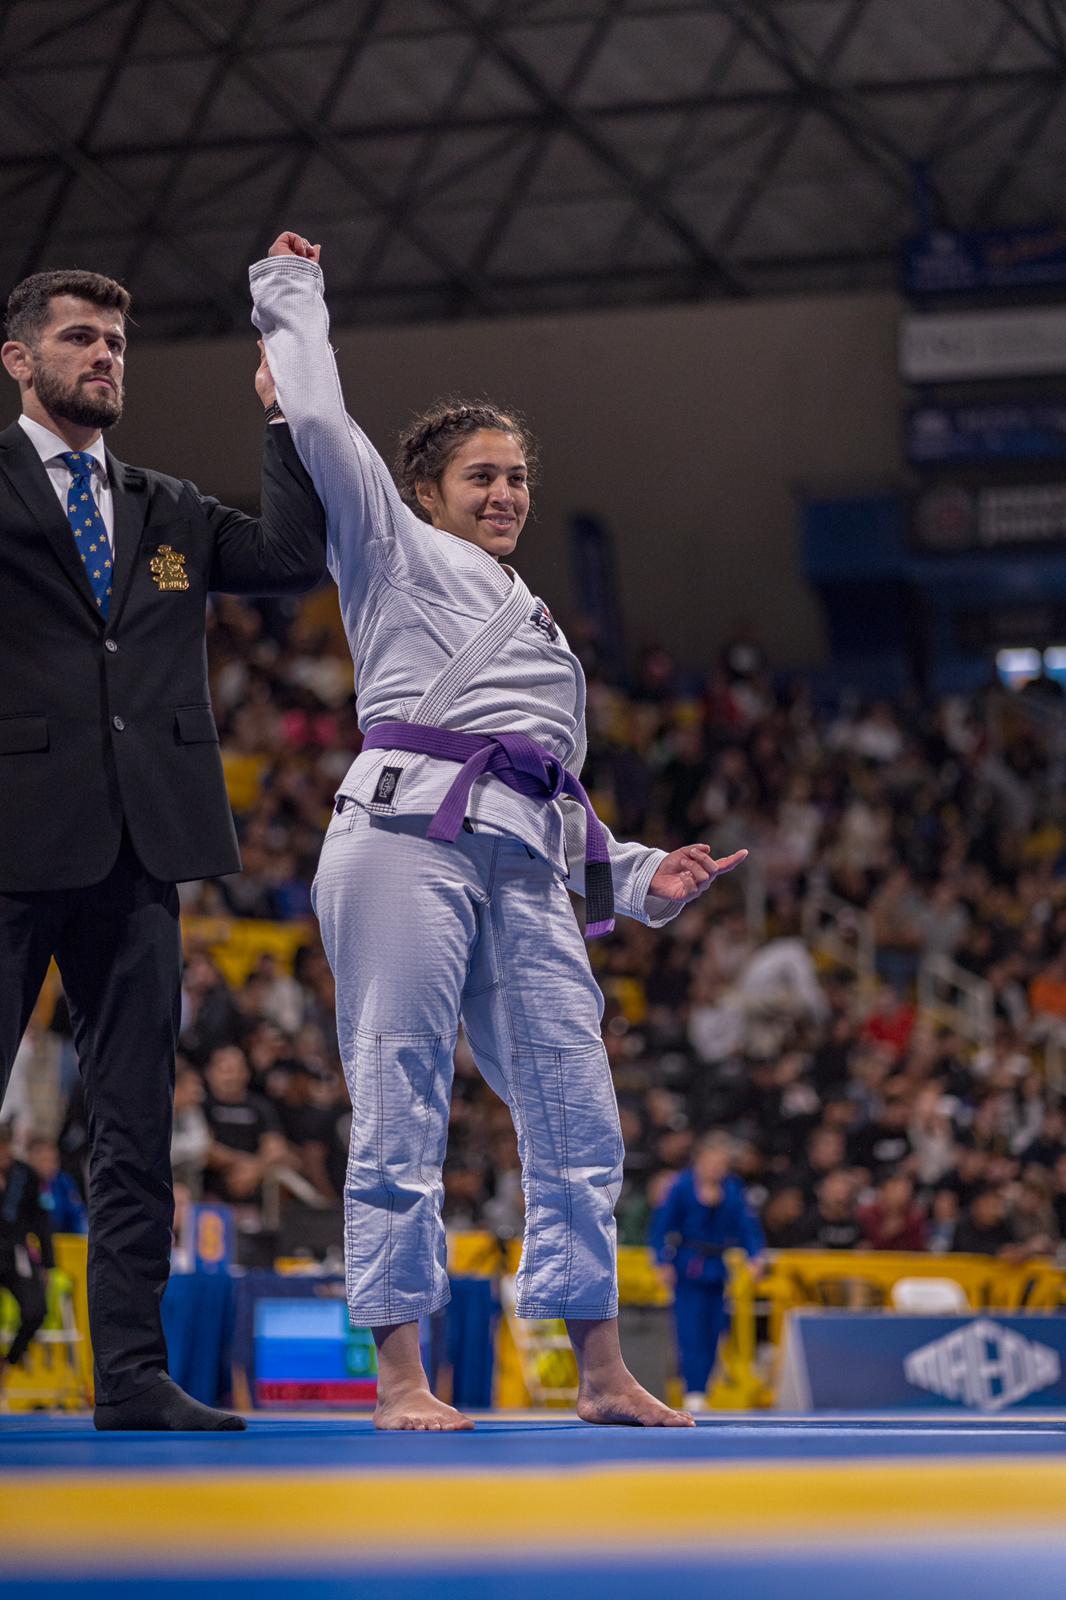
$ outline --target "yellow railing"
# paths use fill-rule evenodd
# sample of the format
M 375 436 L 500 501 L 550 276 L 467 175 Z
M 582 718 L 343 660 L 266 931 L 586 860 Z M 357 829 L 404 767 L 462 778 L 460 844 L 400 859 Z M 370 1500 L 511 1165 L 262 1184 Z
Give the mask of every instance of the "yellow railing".
M 82 1236 L 59 1234 L 54 1236 L 56 1271 L 50 1278 L 48 1294 L 48 1314 L 41 1334 L 31 1344 L 22 1366 L 10 1368 L 5 1377 L 4 1395 L 13 1412 L 37 1409 L 80 1410 L 92 1403 L 93 1385 L 91 1345 L 88 1336 L 87 1271 L 87 1240 Z
M 983 1256 L 830 1251 L 783 1251 L 772 1254 L 767 1272 L 757 1279 L 742 1251 L 728 1254 L 731 1330 L 722 1343 L 710 1404 L 717 1409 L 737 1410 L 764 1407 L 774 1404 L 774 1383 L 788 1312 L 806 1306 L 864 1309 L 890 1308 L 893 1287 L 903 1278 L 947 1278 L 960 1284 L 972 1309 L 1054 1310 L 1066 1304 L 1066 1272 L 1044 1257 L 1013 1265 Z M 770 1366 L 757 1360 L 760 1339 L 770 1346 Z

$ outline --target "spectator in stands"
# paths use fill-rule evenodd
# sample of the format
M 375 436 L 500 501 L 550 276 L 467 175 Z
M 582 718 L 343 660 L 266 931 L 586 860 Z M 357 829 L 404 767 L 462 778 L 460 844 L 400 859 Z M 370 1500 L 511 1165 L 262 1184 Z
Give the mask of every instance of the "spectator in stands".
M 789 1175 L 790 1180 L 803 1194 L 815 1191 L 825 1176 L 846 1166 L 847 1146 L 845 1135 L 840 1129 L 822 1124 L 811 1132 L 807 1141 L 804 1159 L 795 1166 Z
M 927 1247 L 930 1252 L 938 1254 L 950 1253 L 953 1249 L 959 1221 L 960 1209 L 958 1194 L 952 1189 L 941 1188 L 933 1196 L 927 1228 Z
M 202 1193 L 204 1168 L 213 1137 L 202 1109 L 206 1091 L 200 1074 L 180 1057 L 176 1072 L 173 1107 L 174 1113 L 171 1147 L 171 1156 L 175 1185 L 181 1184 L 193 1201 Z
M 271 1102 L 280 1122 L 280 1128 L 298 1171 L 324 1200 L 339 1206 L 341 1191 L 334 1187 L 329 1174 L 328 1155 L 334 1132 L 334 1119 L 331 1111 L 316 1102 L 315 1087 L 316 1075 L 303 1060 L 291 1058 L 276 1066 L 270 1076 L 276 1091 Z
M 1054 1255 L 1060 1239 L 1060 1231 L 1053 1201 L 1053 1183 L 1045 1168 L 1034 1166 L 1028 1169 L 1015 1190 L 1008 1217 L 1015 1241 L 1025 1248 L 1026 1255 Z
M 868 1172 L 875 1183 L 908 1160 L 913 1152 L 909 1128 L 911 1117 L 911 1104 L 906 1083 L 898 1079 L 892 1079 L 885 1086 L 883 1103 L 876 1119 L 855 1133 L 851 1141 L 850 1158 L 853 1165 Z
M 71 1177 L 61 1169 L 59 1148 L 54 1141 L 38 1136 L 31 1138 L 26 1147 L 26 1161 L 36 1175 L 39 1187 L 39 1201 L 41 1208 L 49 1214 L 51 1233 L 88 1234 L 87 1211 L 81 1193 Z
M 1066 1019 L 1066 945 L 1055 952 L 1052 959 L 1035 974 L 1029 986 L 1029 1004 L 1037 1019 Z
M 194 1065 L 202 1066 L 215 1048 L 237 1042 L 241 1034 L 241 1021 L 237 1004 L 218 967 L 205 950 L 194 948 L 188 952 L 183 978 L 180 1047 L 182 1052 Z
M 725 1250 L 740 1246 L 757 1266 L 766 1248 L 763 1232 L 745 1197 L 743 1186 L 730 1172 L 733 1152 L 732 1139 L 717 1131 L 702 1138 L 696 1148 L 692 1166 L 680 1174 L 653 1215 L 650 1236 L 663 1282 L 674 1291 L 674 1314 L 679 1356 L 686 1392 L 686 1408 L 702 1410 L 719 1340 L 726 1324 L 725 1297 Z
M 1052 1200 L 1058 1231 L 1060 1238 L 1066 1238 L 1066 1149 L 1057 1158 L 1052 1170 Z
M 908 1049 L 916 1018 L 915 1007 L 904 998 L 903 990 L 892 982 L 884 982 L 875 995 L 861 1030 L 860 1038 L 888 1047 L 894 1060 L 901 1058 Z
M 816 1203 L 802 1220 L 799 1230 L 802 1247 L 818 1249 L 849 1250 L 860 1248 L 863 1232 L 856 1213 L 856 1184 L 853 1175 L 846 1171 L 828 1173 L 818 1186 Z
M 997 1188 L 989 1186 L 979 1190 L 970 1203 L 956 1231 L 954 1245 L 955 1252 L 979 1254 L 1017 1260 L 1019 1253 L 1014 1231 L 1007 1218 L 1007 1206 L 1003 1193 Z
M 254 1228 L 261 1220 L 257 1211 L 264 1177 L 283 1168 L 290 1154 L 276 1113 L 269 1101 L 249 1089 L 250 1073 L 243 1053 L 237 1046 L 223 1046 L 211 1052 L 206 1069 L 208 1096 L 204 1112 L 212 1140 L 205 1155 L 204 1194 L 240 1207 L 239 1223 Z
M 1066 1113 L 1059 1102 L 1053 1101 L 1044 1106 L 1039 1130 L 1031 1141 L 1023 1145 L 1020 1152 L 1023 1160 L 1028 1164 L 1034 1163 L 1047 1168 L 1054 1168 L 1066 1148 Z
M 920 1251 L 926 1249 L 927 1237 L 926 1223 L 921 1208 L 915 1203 L 913 1179 L 906 1172 L 895 1172 L 883 1180 L 874 1199 L 858 1211 L 858 1218 L 866 1245 L 873 1250 Z
M 954 1166 L 957 1154 L 954 1130 L 950 1114 L 951 1102 L 943 1093 L 939 1082 L 919 1089 L 911 1104 L 908 1134 L 915 1175 L 919 1183 L 926 1188 L 937 1185 Z
M 775 1250 L 801 1248 L 806 1241 L 806 1231 L 804 1225 L 806 1206 L 804 1189 L 797 1184 L 790 1183 L 783 1186 L 769 1196 L 761 1215 L 761 1220 L 768 1248 Z

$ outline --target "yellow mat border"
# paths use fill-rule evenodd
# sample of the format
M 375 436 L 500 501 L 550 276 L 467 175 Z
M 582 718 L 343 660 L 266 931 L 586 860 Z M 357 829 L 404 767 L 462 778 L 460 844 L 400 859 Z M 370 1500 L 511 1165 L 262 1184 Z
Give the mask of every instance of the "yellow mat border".
M 1031 1458 L 1019 1461 L 946 1459 L 807 1463 L 598 1468 L 565 1472 L 414 1472 L 78 1474 L 22 1474 L 18 1491 L 0 1493 L 0 1547 L 11 1564 L 115 1567 L 151 1559 L 207 1566 L 262 1559 L 326 1560 L 343 1555 L 418 1557 L 432 1552 L 469 1554 L 522 1546 L 540 1551 L 615 1550 L 817 1541 L 844 1538 L 906 1539 L 1066 1529 L 1066 1463 Z

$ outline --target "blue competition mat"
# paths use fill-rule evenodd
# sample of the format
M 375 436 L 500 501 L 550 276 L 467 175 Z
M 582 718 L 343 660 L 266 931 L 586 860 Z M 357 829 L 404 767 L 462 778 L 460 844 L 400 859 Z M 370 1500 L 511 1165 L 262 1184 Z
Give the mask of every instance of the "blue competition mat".
M 502 1565 L 396 1571 L 379 1569 L 279 1576 L 263 1573 L 162 1577 L 156 1572 L 120 1579 L 53 1579 L 4 1577 L 5 1600 L 141 1600 L 149 1584 L 153 1600 L 385 1600 L 543 1600 L 546 1594 L 557 1600 L 645 1600 L 668 1593 L 671 1600 L 792 1600 L 807 1594 L 822 1600 L 902 1600 L 1062 1600 L 1066 1554 L 1066 1540 L 1027 1544 L 1024 1549 L 912 1548 L 904 1551 L 868 1545 L 857 1551 L 793 1551 L 775 1556 L 720 1553 L 698 1562 L 665 1554 L 659 1562 L 574 1560 L 563 1564 L 517 1559 Z
M 822 1417 L 744 1416 L 701 1419 L 696 1429 L 634 1429 L 589 1426 L 567 1417 L 557 1420 L 480 1419 L 473 1434 L 376 1434 L 368 1418 L 251 1418 L 247 1433 L 206 1435 L 96 1434 L 88 1419 L 30 1416 L 0 1417 L 0 1474 L 6 1471 L 197 1470 L 365 1471 L 377 1469 L 542 1470 L 630 1465 L 699 1464 L 745 1460 L 784 1461 L 897 1458 L 1022 1456 L 1066 1454 L 1066 1413 L 980 1418 L 955 1413 L 937 1417 Z
M 641 1600 L 668 1594 L 670 1600 L 857 1600 L 1061 1600 L 1066 1584 L 1066 1413 L 984 1416 L 953 1414 L 846 1416 L 714 1415 L 692 1429 L 646 1430 L 587 1426 L 570 1417 L 493 1416 L 468 1434 L 377 1434 L 368 1418 L 253 1417 L 247 1433 L 206 1435 L 95 1434 L 88 1418 L 17 1416 L 0 1418 L 0 1593 L 5 1600 L 266 1600 L 545 1600 Z

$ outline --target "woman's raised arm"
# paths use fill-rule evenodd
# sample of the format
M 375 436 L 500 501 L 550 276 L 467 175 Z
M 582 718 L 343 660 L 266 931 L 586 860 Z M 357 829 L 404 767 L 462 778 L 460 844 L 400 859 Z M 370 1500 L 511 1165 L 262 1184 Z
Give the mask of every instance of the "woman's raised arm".
M 318 248 L 294 233 L 283 233 L 272 247 L 269 256 L 250 267 L 254 322 L 262 336 L 280 404 L 298 452 L 325 507 L 329 533 L 330 563 L 336 577 L 336 563 L 368 560 L 374 539 L 388 539 L 411 515 L 402 501 L 385 464 L 366 436 L 347 415 L 333 352 L 329 343 L 329 318 L 323 295 L 323 276 L 317 260 Z

